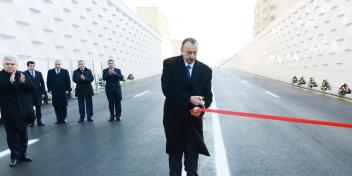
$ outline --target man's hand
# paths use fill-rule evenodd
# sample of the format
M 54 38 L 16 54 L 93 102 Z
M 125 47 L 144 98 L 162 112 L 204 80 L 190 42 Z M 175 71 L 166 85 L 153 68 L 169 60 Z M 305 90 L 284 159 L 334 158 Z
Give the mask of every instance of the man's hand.
M 85 80 L 85 78 L 83 74 L 81 74 L 80 78 L 83 80 Z
M 10 82 L 13 84 L 15 81 L 15 75 L 16 71 L 12 73 L 10 77 Z
M 195 106 L 204 106 L 204 103 L 203 98 L 205 97 L 199 96 L 191 96 L 190 99 L 190 103 L 194 105 Z
M 115 75 L 116 73 L 114 69 L 110 69 L 109 72 L 110 75 Z
M 191 110 L 190 111 L 192 116 L 199 118 L 201 114 L 201 111 L 197 111 L 201 108 L 197 107 L 195 107 Z
M 25 83 L 25 76 L 22 72 L 20 78 L 20 83 Z

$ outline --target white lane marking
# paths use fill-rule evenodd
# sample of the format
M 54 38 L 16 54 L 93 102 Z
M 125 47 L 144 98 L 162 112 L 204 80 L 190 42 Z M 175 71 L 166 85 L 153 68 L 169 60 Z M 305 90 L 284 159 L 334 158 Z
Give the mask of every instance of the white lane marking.
M 281 98 L 277 95 L 275 95 L 275 94 L 265 90 L 264 92 L 276 98 Z
M 150 92 L 150 90 L 146 90 L 148 91 L 145 91 L 141 93 L 134 96 L 134 98 L 136 98 L 145 94 L 149 92 Z
M 10 154 L 10 150 L 8 149 L 6 150 L 5 150 L 1 152 L 0 153 L 0 158 L 1 158 L 9 154 Z M 30 145 L 34 143 L 39 141 L 39 139 L 32 139 L 28 141 L 28 145 Z
M 184 168 L 184 164 L 182 164 L 183 168 L 182 166 L 182 176 L 186 176 L 187 175 L 185 169 Z
M 227 157 L 226 152 L 224 145 L 223 140 L 218 114 L 214 113 L 212 113 L 212 117 L 213 131 L 214 138 L 215 158 L 215 165 L 217 176 L 230 176 L 230 173 L 227 161 Z M 211 107 L 213 109 L 217 109 L 215 100 L 215 96 L 213 96 L 213 101 Z

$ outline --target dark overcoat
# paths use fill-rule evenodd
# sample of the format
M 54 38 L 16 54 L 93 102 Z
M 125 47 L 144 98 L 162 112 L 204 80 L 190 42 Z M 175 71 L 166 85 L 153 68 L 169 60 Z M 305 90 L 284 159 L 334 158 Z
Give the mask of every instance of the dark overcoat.
M 0 73 L 0 106 L 2 118 L 9 123 L 14 124 L 21 130 L 25 129 L 28 124 L 33 122 L 34 118 L 35 118 L 34 114 L 33 105 L 32 95 L 34 88 L 31 80 L 27 74 L 23 72 L 25 76 L 25 83 L 20 83 L 20 76 L 21 72 L 19 71 L 16 72 L 15 81 L 13 84 L 10 81 L 10 74 L 3 70 Z
M 163 65 L 163 70 L 161 80 L 163 94 L 165 95 L 163 123 L 165 131 L 167 143 L 166 144 L 166 152 L 169 154 L 173 154 L 184 150 L 186 145 L 187 136 L 191 136 L 197 147 L 199 153 L 209 156 L 209 153 L 203 139 L 203 127 L 202 120 L 195 118 L 190 115 L 190 110 L 194 107 L 190 102 L 190 96 L 204 96 L 205 108 L 209 107 L 212 102 L 211 82 L 212 76 L 212 70 L 206 65 L 196 60 L 193 67 L 191 79 L 188 78 L 186 67 L 182 56 L 165 59 Z
M 76 69 L 73 73 L 73 82 L 75 82 L 76 83 L 75 94 L 76 97 L 83 97 L 92 96 L 94 95 L 93 88 L 91 84 L 93 82 L 94 78 L 92 73 L 90 69 L 85 68 L 82 72 L 80 69 Z M 81 76 L 82 74 L 85 78 L 84 80 L 80 78 Z
M 71 86 L 70 77 L 68 71 L 65 69 L 60 68 L 60 72 L 57 76 L 55 68 L 50 70 L 49 69 L 47 76 L 47 85 L 48 91 L 51 91 L 52 93 L 52 104 L 55 106 L 67 106 L 67 104 L 68 104 L 66 91 L 71 91 Z

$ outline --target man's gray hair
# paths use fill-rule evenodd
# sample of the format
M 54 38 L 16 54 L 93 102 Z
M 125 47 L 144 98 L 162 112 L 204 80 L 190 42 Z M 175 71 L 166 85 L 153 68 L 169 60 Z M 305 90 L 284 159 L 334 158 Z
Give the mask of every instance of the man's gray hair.
M 54 64 L 61 64 L 61 61 L 57 59 L 58 60 L 55 60 Z
M 85 63 L 85 61 L 83 60 L 78 60 L 77 63 Z
M 3 58 L 3 63 L 9 62 L 13 62 L 17 63 L 17 59 L 13 56 L 8 55 Z

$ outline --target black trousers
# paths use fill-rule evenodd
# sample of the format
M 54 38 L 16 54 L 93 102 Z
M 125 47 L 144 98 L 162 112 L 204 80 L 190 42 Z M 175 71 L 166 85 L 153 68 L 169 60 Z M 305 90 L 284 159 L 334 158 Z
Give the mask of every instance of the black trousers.
M 190 137 L 187 138 L 187 143 L 184 151 L 181 151 L 175 154 L 169 154 L 169 162 L 170 176 L 181 176 L 182 174 L 182 163 L 183 153 L 184 155 L 184 161 L 185 171 L 187 172 L 187 176 L 198 176 L 197 169 L 198 171 L 198 162 L 199 154 L 194 143 Z
M 7 140 L 8 146 L 11 152 L 11 159 L 19 159 L 25 156 L 26 156 L 27 149 L 28 143 L 28 138 L 27 127 L 23 128 L 25 129 L 20 129 L 16 126 L 15 122 L 11 119 L 5 119 L 4 122 L 7 138 Z
M 80 116 L 80 120 L 84 120 L 85 116 L 85 114 L 87 114 L 87 118 L 90 120 L 93 115 L 93 111 L 92 96 L 79 96 L 78 98 L 79 112 Z
M 35 105 L 36 112 L 35 117 L 36 117 L 37 123 L 42 123 L 42 118 L 41 109 L 41 105 L 39 104 L 40 105 Z
M 112 118 L 117 117 L 118 119 L 121 115 L 121 100 L 117 94 L 118 93 L 112 92 L 107 95 L 107 97 L 109 102 L 109 106 L 110 116 Z
M 54 105 L 55 112 L 56 116 L 57 122 L 62 122 L 66 119 L 67 115 L 67 107 L 66 105 L 62 106 Z

